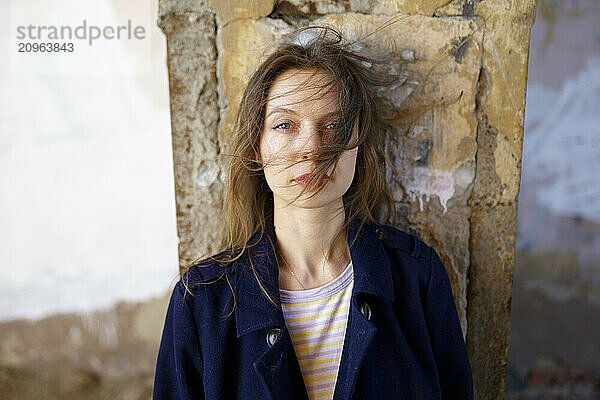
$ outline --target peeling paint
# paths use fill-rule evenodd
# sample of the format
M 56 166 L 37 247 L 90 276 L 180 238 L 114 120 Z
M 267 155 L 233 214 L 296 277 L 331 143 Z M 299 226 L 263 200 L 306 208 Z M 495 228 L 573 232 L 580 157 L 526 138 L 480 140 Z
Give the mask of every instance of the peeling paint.
M 412 49 L 403 49 L 401 53 L 401 57 L 406 61 L 412 62 L 415 61 L 415 51 Z
M 418 125 L 414 125 L 412 126 L 411 126 L 408 133 L 408 137 L 413 138 L 415 138 L 425 131 L 429 129 L 428 128 L 427 126 Z
M 396 109 L 400 108 L 403 103 L 415 90 L 419 85 L 420 82 L 416 80 L 407 81 L 407 75 L 398 75 L 399 82 L 389 86 L 384 92 Z
M 447 204 L 454 194 L 455 190 L 455 181 L 452 172 L 444 171 L 422 167 L 418 167 L 413 170 L 413 179 L 403 183 L 407 193 L 412 201 L 419 200 L 420 210 L 423 211 L 423 197 L 428 202 L 433 195 L 437 195 L 445 214 L 447 211 Z
M 453 43 L 456 47 L 456 48 L 452 53 L 457 63 L 461 63 L 462 59 L 464 56 L 468 47 L 470 41 L 468 40 L 468 36 L 464 36 L 466 37 L 461 37 Z

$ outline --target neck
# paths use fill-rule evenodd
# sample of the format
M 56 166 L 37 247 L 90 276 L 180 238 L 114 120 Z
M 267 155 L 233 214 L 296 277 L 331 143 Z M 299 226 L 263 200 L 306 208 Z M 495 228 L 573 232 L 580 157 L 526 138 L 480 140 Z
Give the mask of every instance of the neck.
M 347 233 L 335 238 L 345 221 L 345 215 L 341 198 L 339 203 L 316 208 L 302 208 L 287 204 L 285 208 L 277 206 L 275 201 L 274 214 L 274 225 L 280 271 L 280 287 L 292 289 L 310 288 L 320 286 L 330 281 L 339 275 L 350 260 L 350 256 L 347 241 Z M 290 269 L 294 272 L 295 278 L 291 277 Z

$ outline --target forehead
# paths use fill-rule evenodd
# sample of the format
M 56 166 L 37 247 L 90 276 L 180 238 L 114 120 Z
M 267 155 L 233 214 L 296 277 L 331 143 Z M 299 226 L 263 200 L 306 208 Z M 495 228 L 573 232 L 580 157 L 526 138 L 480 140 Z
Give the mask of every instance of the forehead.
M 339 92 L 336 84 L 331 75 L 322 70 L 314 69 L 308 69 L 304 70 L 296 69 L 292 69 L 281 74 L 273 83 L 269 92 L 267 103 L 267 113 L 278 108 L 283 108 L 294 111 L 300 114 L 312 116 L 330 113 L 339 110 Z

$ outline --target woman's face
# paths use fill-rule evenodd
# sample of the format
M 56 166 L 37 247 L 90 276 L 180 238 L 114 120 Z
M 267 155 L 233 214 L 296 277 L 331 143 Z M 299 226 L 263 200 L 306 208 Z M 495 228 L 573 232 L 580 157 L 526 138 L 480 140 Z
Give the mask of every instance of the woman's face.
M 299 177 L 313 171 L 315 164 L 310 159 L 317 155 L 321 142 L 334 134 L 340 111 L 337 90 L 334 85 L 329 85 L 323 91 L 323 86 L 331 80 L 325 71 L 315 69 L 305 70 L 294 69 L 282 73 L 273 83 L 269 93 L 265 116 L 264 126 L 260 142 L 260 156 L 263 163 L 266 180 L 273 193 L 275 202 L 291 203 L 303 189 L 303 182 Z M 298 207 L 315 208 L 339 201 L 351 185 L 354 175 L 358 146 L 342 153 L 336 167 L 331 168 L 321 182 L 327 185 L 317 194 L 311 193 L 318 189 L 314 186 L 294 203 Z M 358 133 L 355 129 L 353 141 Z M 292 165 L 295 162 L 305 160 Z

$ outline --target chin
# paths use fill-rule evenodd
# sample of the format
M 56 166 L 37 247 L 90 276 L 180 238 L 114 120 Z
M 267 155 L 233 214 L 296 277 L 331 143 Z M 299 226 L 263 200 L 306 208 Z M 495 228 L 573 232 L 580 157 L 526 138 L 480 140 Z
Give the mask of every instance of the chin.
M 297 200 L 294 205 L 302 208 L 313 209 L 320 208 L 339 201 L 341 202 L 343 197 L 343 193 L 337 193 L 333 194 L 325 189 L 322 192 L 317 194 L 310 198 L 306 197 L 302 197 Z M 311 196 L 313 194 L 308 192 L 307 196 Z M 294 197 L 291 197 L 289 201 L 293 200 Z

